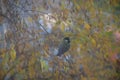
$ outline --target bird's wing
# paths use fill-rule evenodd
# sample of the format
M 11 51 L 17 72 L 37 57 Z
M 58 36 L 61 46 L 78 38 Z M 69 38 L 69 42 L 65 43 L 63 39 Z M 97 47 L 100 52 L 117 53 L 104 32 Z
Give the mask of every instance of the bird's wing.
M 65 44 L 60 44 L 58 51 L 58 54 L 56 55 L 60 56 L 66 52 L 66 50 L 67 52 L 70 47 L 70 44 L 63 43 Z

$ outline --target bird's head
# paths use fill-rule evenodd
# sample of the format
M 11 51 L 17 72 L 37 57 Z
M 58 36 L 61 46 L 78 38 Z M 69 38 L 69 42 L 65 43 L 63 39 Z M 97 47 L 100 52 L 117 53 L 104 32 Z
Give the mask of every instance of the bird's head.
M 68 43 L 70 43 L 70 38 L 69 37 L 65 37 L 63 40 Z

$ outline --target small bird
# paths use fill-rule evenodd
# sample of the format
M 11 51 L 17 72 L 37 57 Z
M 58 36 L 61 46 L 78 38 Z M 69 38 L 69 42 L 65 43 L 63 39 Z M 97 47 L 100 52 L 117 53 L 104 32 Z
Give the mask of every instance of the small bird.
M 69 37 L 65 37 L 61 43 L 60 44 L 58 49 L 58 53 L 57 56 L 61 56 L 62 55 L 69 50 L 70 46 L 70 38 Z

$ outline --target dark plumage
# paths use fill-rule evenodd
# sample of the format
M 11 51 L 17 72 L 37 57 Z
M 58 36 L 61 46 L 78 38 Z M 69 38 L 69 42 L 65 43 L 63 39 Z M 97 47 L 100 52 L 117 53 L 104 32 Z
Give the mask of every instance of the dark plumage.
M 69 50 L 70 46 L 70 38 L 69 37 L 65 37 L 61 43 L 60 43 L 57 56 L 60 56 Z

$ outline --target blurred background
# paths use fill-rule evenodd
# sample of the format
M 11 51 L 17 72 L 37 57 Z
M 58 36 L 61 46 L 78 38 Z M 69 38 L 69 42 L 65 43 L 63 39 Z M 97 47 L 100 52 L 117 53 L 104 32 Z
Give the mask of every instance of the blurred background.
M 120 0 L 0 0 L 0 80 L 120 80 Z M 60 57 L 56 56 L 58 49 L 59 44 L 63 39 L 65 37 L 70 37 L 71 41 L 70 45 L 70 49 L 65 54 Z

